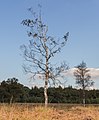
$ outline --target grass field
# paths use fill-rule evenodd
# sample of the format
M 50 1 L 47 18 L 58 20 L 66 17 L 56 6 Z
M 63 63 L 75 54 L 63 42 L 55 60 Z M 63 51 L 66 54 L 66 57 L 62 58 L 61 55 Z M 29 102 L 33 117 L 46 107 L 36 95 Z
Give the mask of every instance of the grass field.
M 9 105 L 5 104 L 1 104 L 0 107 L 0 120 L 99 120 L 99 106 L 96 107 L 92 106 L 85 107 L 79 106 L 73 106 L 69 107 L 67 106 L 63 107 L 64 105 L 63 106 L 61 105 L 57 105 L 59 106 L 61 107 L 54 106 L 54 107 L 49 106 L 51 107 L 45 108 L 45 107 L 40 105 L 34 106 L 31 104 L 27 105 L 29 104 L 20 104 L 16 105 L 16 104 Z M 62 110 L 62 106 L 63 108 Z

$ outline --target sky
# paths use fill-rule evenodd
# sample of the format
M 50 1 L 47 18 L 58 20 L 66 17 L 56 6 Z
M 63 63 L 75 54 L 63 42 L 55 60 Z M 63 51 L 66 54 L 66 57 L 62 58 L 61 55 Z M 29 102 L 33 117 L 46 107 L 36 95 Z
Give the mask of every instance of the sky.
M 95 82 L 95 88 L 99 88 L 99 53 L 98 55 L 99 47 L 99 12 L 99 0 L 7 0 L 0 0 L 0 81 L 5 80 L 9 78 L 15 77 L 19 79 L 19 83 L 20 82 L 25 85 L 31 86 L 36 83 L 34 82 L 30 82 L 29 78 L 28 77 L 24 72 L 22 66 L 24 60 L 21 54 L 20 46 L 23 44 L 27 44 L 29 39 L 27 35 L 27 29 L 21 24 L 22 20 L 26 19 L 27 18 L 32 18 L 32 15 L 29 13 L 28 8 L 32 7 L 34 11 L 38 12 L 38 4 L 41 4 L 42 16 L 44 23 L 48 25 L 48 34 L 56 38 L 60 38 L 67 32 L 69 32 L 69 37 L 66 45 L 61 52 L 54 60 L 57 63 L 64 61 L 62 60 L 66 61 L 69 66 L 71 70 L 76 66 L 80 64 L 83 61 L 87 62 L 86 63 L 88 68 L 90 68 L 92 73 L 92 77 Z M 73 78 L 68 79 L 67 85 L 74 85 L 75 87 L 75 82 Z M 38 85 L 42 84 L 39 81 Z

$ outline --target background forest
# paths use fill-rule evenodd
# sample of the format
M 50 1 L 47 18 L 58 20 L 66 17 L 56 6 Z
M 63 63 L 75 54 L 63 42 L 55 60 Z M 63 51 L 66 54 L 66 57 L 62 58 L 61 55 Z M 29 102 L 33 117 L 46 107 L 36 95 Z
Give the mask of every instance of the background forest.
M 30 88 L 19 83 L 18 80 L 19 79 L 13 78 L 9 78 L 9 79 L 5 81 L 5 80 L 1 82 L 0 87 L 0 102 L 5 103 L 13 103 L 11 102 L 18 103 L 44 103 L 44 92 L 43 94 L 44 88 L 42 87 L 38 88 L 38 87 L 35 86 L 35 87 Z M 49 101 L 47 102 L 52 103 L 77 103 L 81 104 L 82 102 L 82 90 L 80 89 L 72 88 L 74 87 L 70 86 L 63 88 L 60 86 L 56 88 L 54 87 L 49 87 L 48 90 Z M 99 90 L 94 89 L 92 90 L 88 90 L 84 91 L 86 92 L 86 103 L 89 104 L 99 104 Z

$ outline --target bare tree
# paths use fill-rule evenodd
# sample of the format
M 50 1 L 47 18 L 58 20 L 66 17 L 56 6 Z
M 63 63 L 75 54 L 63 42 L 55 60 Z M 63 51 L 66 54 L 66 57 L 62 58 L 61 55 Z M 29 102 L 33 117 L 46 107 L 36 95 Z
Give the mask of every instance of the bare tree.
M 86 63 L 82 61 L 83 62 L 79 65 L 74 68 L 76 68 L 74 72 L 74 75 L 76 79 L 76 84 L 80 87 L 82 88 L 83 92 L 83 104 L 85 107 L 85 92 L 86 88 L 93 86 L 94 83 L 91 79 L 91 77 L 89 73 L 91 71 L 86 67 Z
M 58 79 L 61 77 L 63 77 L 63 72 L 68 69 L 67 63 L 66 65 L 65 62 L 60 65 L 60 67 L 54 66 L 56 65 L 52 65 L 52 59 L 57 53 L 61 52 L 62 46 L 63 48 L 66 44 L 69 33 L 68 32 L 60 39 L 55 40 L 54 37 L 48 36 L 47 34 L 48 30 L 48 26 L 43 23 L 41 16 L 41 11 L 38 16 L 30 10 L 32 9 L 28 9 L 33 13 L 33 19 L 26 19 L 22 21 L 22 24 L 26 26 L 26 27 L 30 29 L 27 31 L 28 35 L 31 39 L 30 38 L 29 43 L 26 47 L 26 45 L 21 45 L 22 49 L 25 60 L 28 64 L 27 63 L 23 66 L 26 73 L 31 73 L 34 79 L 37 79 L 34 77 L 39 76 L 45 81 L 44 87 L 45 105 L 46 107 L 48 103 L 48 94 L 47 96 L 48 83 L 52 80 L 54 84 L 56 84 L 61 81 Z

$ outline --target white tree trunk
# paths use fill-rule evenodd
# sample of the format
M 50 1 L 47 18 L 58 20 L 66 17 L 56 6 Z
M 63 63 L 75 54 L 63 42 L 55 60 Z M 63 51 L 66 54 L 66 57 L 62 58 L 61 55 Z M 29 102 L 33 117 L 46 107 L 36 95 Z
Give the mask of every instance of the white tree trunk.
M 45 100 L 45 107 L 47 107 L 48 103 L 48 96 L 47 92 L 48 88 L 48 81 L 49 77 L 48 66 L 48 49 L 46 45 L 45 44 L 46 52 L 46 67 L 45 80 L 44 92 Z
M 44 92 L 45 102 L 45 107 L 47 107 L 48 103 L 48 97 L 47 92 L 48 86 L 48 82 L 49 81 L 45 80 Z

